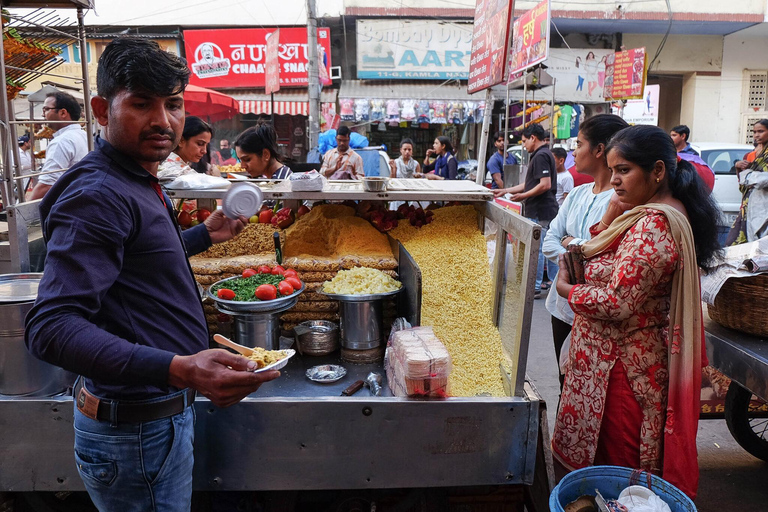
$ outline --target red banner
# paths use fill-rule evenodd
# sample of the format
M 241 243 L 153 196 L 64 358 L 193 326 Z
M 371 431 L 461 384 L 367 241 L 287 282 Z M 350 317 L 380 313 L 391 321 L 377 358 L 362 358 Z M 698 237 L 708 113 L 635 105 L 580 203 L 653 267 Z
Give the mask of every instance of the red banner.
M 278 29 L 268 36 L 266 48 L 266 68 L 265 91 L 268 94 L 279 91 L 280 87 L 280 80 L 279 51 L 279 44 L 280 30 Z
M 191 70 L 190 83 L 210 88 L 266 87 L 266 65 L 267 35 L 274 31 L 267 29 L 224 29 L 222 30 L 190 30 L 184 31 L 186 57 Z M 278 56 L 280 72 L 279 83 L 281 87 L 306 87 L 308 83 L 308 74 L 307 29 L 303 27 L 281 28 Z M 330 65 L 330 30 L 326 28 L 318 28 L 318 57 L 321 83 L 327 83 Z
M 622 51 L 608 56 L 606 63 L 606 74 L 604 86 L 604 95 L 606 100 L 639 99 L 643 98 L 647 75 L 646 62 L 646 48 L 641 48 Z
M 544 0 L 532 9 L 528 11 L 515 20 L 513 27 L 513 39 L 508 68 L 509 77 L 515 80 L 517 74 L 547 59 L 549 46 L 550 5 L 548 0 Z
M 514 0 L 477 0 L 475 12 L 468 87 L 468 93 L 475 93 L 502 82 L 505 75 L 504 65 L 507 60 L 507 50 L 509 46 L 511 14 L 513 10 Z

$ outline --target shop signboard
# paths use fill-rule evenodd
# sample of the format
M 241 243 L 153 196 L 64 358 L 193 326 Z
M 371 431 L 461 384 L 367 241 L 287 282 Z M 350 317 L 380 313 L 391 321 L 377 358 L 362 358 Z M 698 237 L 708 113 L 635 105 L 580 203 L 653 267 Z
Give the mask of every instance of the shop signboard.
M 659 115 L 659 103 L 660 85 L 646 85 L 643 99 L 633 99 L 626 102 L 621 114 L 624 120 L 631 125 L 636 125 L 640 124 L 657 126 Z
M 505 75 L 504 64 L 507 60 L 507 50 L 510 45 L 510 27 L 511 17 L 514 6 L 514 0 L 477 0 L 474 20 L 469 71 L 468 92 L 473 93 L 486 89 L 503 81 Z
M 280 87 L 279 45 L 280 28 L 268 35 L 266 46 L 266 58 L 265 81 L 265 93 L 270 94 L 279 91 Z
M 185 30 L 184 34 L 186 57 L 191 71 L 190 83 L 209 88 L 266 87 L 266 64 L 267 36 L 275 30 L 255 28 L 250 29 L 200 30 Z M 308 87 L 308 72 L 307 27 L 280 28 L 280 38 L 278 50 L 278 59 L 280 70 L 279 86 L 284 87 Z M 330 30 L 326 28 L 318 28 L 318 60 L 320 64 L 320 77 L 322 83 L 328 83 L 330 60 Z
M 645 84 L 647 78 L 646 59 L 646 51 L 644 47 L 635 49 L 621 51 L 609 56 L 606 62 L 606 75 L 604 93 L 607 100 L 643 99 Z
M 550 5 L 549 0 L 544 0 L 533 8 L 522 15 L 514 21 L 512 47 L 509 59 L 508 70 L 510 81 L 517 79 L 522 72 L 546 60 L 549 48 L 550 22 Z
M 468 79 L 469 74 L 469 64 L 472 39 L 472 24 L 464 22 L 446 22 L 435 20 L 414 20 L 388 19 L 384 20 L 357 20 L 357 79 L 393 79 L 422 80 Z

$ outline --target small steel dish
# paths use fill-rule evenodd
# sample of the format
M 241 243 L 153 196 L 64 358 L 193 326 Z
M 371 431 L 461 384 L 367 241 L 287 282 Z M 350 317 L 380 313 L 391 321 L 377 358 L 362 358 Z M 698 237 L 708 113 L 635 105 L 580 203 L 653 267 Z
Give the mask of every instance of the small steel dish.
M 389 178 L 385 177 L 364 177 L 362 181 L 364 190 L 368 192 L 381 192 L 386 191 L 387 186 Z
M 302 355 L 311 355 L 315 356 L 326 355 L 331 353 L 338 349 L 338 341 L 339 329 L 336 323 L 324 320 L 309 320 L 301 323 L 294 327 L 294 331 L 297 348 Z
M 327 365 L 320 365 L 309 368 L 306 372 L 306 377 L 310 380 L 321 383 L 331 383 L 336 382 L 343 378 L 346 375 L 347 371 L 343 366 L 329 364 Z
M 306 285 L 302 282 L 302 288 L 296 291 L 291 295 L 268 301 L 251 301 L 253 302 L 223 300 L 210 291 L 212 288 L 223 283 L 236 279 L 241 279 L 241 276 L 235 276 L 218 281 L 210 286 L 206 291 L 207 296 L 213 300 L 218 305 L 229 311 L 243 313 L 265 313 L 282 311 L 294 306 L 298 300 L 299 295 L 305 290 Z

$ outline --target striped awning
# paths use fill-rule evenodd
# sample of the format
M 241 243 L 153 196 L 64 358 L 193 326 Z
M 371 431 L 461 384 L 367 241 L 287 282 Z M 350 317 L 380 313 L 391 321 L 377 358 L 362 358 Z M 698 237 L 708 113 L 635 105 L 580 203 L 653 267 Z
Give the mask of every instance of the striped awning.
M 274 94 L 274 101 L 275 115 L 297 115 L 308 116 L 309 110 L 308 94 L 306 89 L 286 89 Z M 272 115 L 272 104 L 270 95 L 252 90 L 231 90 L 226 93 L 238 101 L 241 114 L 255 114 Z M 321 102 L 335 104 L 337 89 L 321 91 Z

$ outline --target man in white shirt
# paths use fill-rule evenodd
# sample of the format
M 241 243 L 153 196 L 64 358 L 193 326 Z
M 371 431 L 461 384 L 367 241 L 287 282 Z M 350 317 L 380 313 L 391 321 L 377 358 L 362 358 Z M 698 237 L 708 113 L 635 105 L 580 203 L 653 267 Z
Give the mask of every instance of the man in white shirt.
M 30 137 L 27 135 L 23 135 L 18 138 L 18 140 L 20 161 L 19 162 L 22 173 L 25 174 L 31 170 L 31 150 Z
M 46 149 L 46 159 L 41 171 L 63 170 L 59 172 L 41 175 L 30 196 L 31 200 L 42 198 L 63 173 L 63 172 L 83 158 L 88 153 L 87 134 L 77 122 L 80 118 L 81 112 L 80 106 L 75 98 L 69 94 L 60 91 L 47 94 L 43 109 L 43 115 L 47 121 L 64 121 L 49 124 L 54 133 L 53 139 Z
M 320 173 L 332 180 L 359 180 L 365 177 L 362 157 L 349 147 L 350 136 L 351 130 L 345 126 L 341 126 L 337 131 L 336 139 L 337 147 L 329 151 L 325 154 Z

